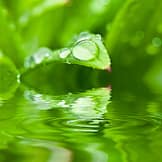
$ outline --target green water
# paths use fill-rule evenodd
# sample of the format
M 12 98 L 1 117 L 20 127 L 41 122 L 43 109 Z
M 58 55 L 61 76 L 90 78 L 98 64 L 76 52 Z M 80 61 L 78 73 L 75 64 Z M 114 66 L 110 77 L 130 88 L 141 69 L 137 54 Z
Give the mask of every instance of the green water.
M 158 162 L 162 161 L 161 155 L 162 149 L 162 144 L 161 140 L 162 132 L 162 111 L 161 107 L 162 99 L 162 93 L 153 91 L 140 80 L 140 78 L 136 79 L 138 75 L 132 75 L 127 71 L 118 70 L 118 74 L 114 68 L 114 72 L 109 76 L 107 88 L 100 87 L 92 88 L 89 82 L 89 89 L 80 90 L 70 93 L 66 92 L 62 95 L 41 93 L 37 91 L 33 88 L 29 88 L 25 85 L 21 84 L 17 86 L 8 99 L 1 98 L 0 103 L 0 161 L 4 162 L 90 162 Z M 79 87 L 81 81 L 77 81 Z M 66 82 L 66 79 L 62 84 Z

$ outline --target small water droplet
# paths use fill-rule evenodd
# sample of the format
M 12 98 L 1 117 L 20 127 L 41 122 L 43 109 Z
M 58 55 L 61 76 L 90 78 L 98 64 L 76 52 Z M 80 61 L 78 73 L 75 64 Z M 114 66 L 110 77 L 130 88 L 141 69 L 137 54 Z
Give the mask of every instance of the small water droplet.
M 96 34 L 95 38 L 96 36 L 96 39 L 101 40 L 102 40 L 102 38 L 100 34 Z
M 60 58 L 62 58 L 63 59 L 67 57 L 71 54 L 71 50 L 67 48 L 64 49 L 60 51 L 60 56 L 59 54 Z
M 95 58 L 98 52 L 98 48 L 97 48 L 96 44 L 91 41 L 85 40 L 86 41 L 82 41 L 76 45 L 73 49 L 73 56 L 78 59 L 80 60 L 87 61 Z
M 39 48 L 41 49 L 37 49 L 39 50 L 31 56 L 27 58 L 26 62 L 25 63 L 25 67 L 32 67 L 36 64 L 40 64 L 44 59 L 50 57 L 50 56 L 52 52 L 50 49 L 46 48 Z
M 85 40 L 89 40 L 91 37 L 91 35 L 87 32 L 82 32 L 79 36 L 79 38 L 78 36 L 76 41 L 77 43 Z

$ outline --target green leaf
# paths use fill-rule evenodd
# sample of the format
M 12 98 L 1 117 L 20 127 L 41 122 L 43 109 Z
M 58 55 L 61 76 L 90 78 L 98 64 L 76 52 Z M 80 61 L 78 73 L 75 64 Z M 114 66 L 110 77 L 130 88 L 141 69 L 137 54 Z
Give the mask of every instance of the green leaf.
M 30 21 L 28 20 L 31 16 L 31 18 L 39 16 L 43 14 L 49 10 L 50 10 L 65 4 L 69 1 L 65 0 L 45 0 L 47 1 L 41 0 L 39 3 L 32 8 L 30 7 L 26 13 L 25 11 L 25 14 L 20 17 L 20 21 L 26 20 L 24 21 Z
M 24 44 L 25 48 L 28 52 L 28 55 L 32 54 L 36 49 L 42 46 L 50 47 L 52 46 L 53 47 L 57 46 L 57 42 L 56 38 L 58 34 L 58 28 L 59 30 L 61 25 L 63 14 L 63 6 L 67 4 L 68 0 L 49 0 L 43 1 L 41 0 L 34 5 L 34 7 L 30 7 L 20 16 L 18 24 L 19 26 L 21 35 L 23 35 Z
M 18 72 L 15 66 L 8 58 L 4 56 L 0 53 L 0 99 L 6 99 L 10 98 L 15 91 L 18 85 Z
M 15 27 L 16 35 L 20 35 L 23 45 L 23 47 L 25 51 L 25 56 L 28 55 L 32 54 L 35 50 L 41 46 L 45 46 L 49 47 L 53 46 L 57 46 L 56 36 L 58 33 L 58 28 L 60 28 L 60 24 L 62 20 L 63 6 L 67 4 L 69 2 L 66 0 L 35 0 L 23 1 L 19 0 L 15 3 L 16 2 L 12 0 L 8 1 L 4 1 L 5 6 L 7 11 L 9 15 L 12 19 Z
M 7 1 L 3 0 L 5 1 L 3 2 L 6 6 L 11 12 L 20 24 L 21 25 L 30 25 L 28 24 L 30 20 L 36 17 L 38 17 L 44 14 L 44 13 L 54 9 L 67 3 L 68 3 L 68 0 L 31 0 L 25 1 L 17 0 L 16 4 L 14 0 L 11 0 Z
M 110 59 L 107 51 L 103 43 L 100 35 L 96 35 L 88 33 L 81 33 L 80 35 L 73 40 L 69 46 L 69 47 L 58 50 L 53 52 L 50 50 L 46 48 L 40 48 L 36 53 L 29 57 L 25 63 L 25 66 L 30 70 L 31 68 L 35 68 L 39 65 L 41 65 L 49 63 L 62 62 L 60 63 L 74 64 L 81 65 L 94 68 L 96 69 L 100 69 L 102 70 L 110 68 Z
M 31 18 L 28 23 L 28 24 L 24 26 L 20 26 L 20 33 L 23 37 L 22 38 L 24 43 L 24 47 L 28 52 L 28 56 L 32 54 L 34 52 L 39 48 L 43 46 L 48 47 L 57 47 L 58 41 L 57 42 L 58 29 L 60 28 L 60 24 L 62 19 L 62 15 L 63 11 L 62 8 L 57 8 L 57 9 L 49 11 L 40 16 Z
M 17 31 L 16 26 L 13 21 L 12 21 L 8 11 L 5 7 L 0 4 L 0 49 L 9 57 L 10 57 L 17 67 L 21 67 L 23 64 L 24 59 L 25 55 L 25 54 L 21 38 L 18 32 Z

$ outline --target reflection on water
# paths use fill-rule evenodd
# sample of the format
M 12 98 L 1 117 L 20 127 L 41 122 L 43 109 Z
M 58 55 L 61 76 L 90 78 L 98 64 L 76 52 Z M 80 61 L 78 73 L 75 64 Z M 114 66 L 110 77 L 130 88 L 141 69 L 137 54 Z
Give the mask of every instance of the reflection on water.
M 55 96 L 45 94 L 41 94 L 27 88 L 20 86 L 11 99 L 1 102 L 0 114 L 4 114 L 0 116 L 0 161 L 5 162 L 9 161 L 18 162 L 81 162 L 145 162 L 162 161 L 161 153 L 162 147 L 161 136 L 162 122 L 161 95 L 150 93 L 145 86 L 138 94 L 135 90 L 129 91 L 129 89 L 123 87 L 122 92 L 116 87 L 113 89 L 112 98 L 110 98 L 110 88 L 100 88 L 89 90 L 79 93 L 74 94 L 70 93 L 65 95 Z

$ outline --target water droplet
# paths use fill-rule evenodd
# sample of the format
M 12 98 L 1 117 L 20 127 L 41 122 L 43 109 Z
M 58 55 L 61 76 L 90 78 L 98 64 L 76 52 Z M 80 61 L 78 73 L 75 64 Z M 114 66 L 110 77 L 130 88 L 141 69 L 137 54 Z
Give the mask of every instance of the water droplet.
M 89 40 L 91 37 L 91 35 L 87 32 L 83 32 L 78 36 L 77 37 L 76 43 L 77 41 L 77 43 L 85 40 Z
M 160 47 L 162 44 L 162 42 L 160 38 L 159 37 L 155 37 L 154 39 L 153 37 L 152 43 L 154 47 Z
M 87 61 L 95 58 L 98 52 L 98 48 L 97 48 L 96 44 L 91 41 L 85 40 L 86 41 L 82 41 L 76 45 L 73 49 L 73 56 L 78 59 L 80 60 Z
M 25 67 L 32 67 L 36 64 L 40 64 L 44 59 L 50 57 L 50 56 L 52 52 L 50 49 L 46 48 L 39 48 L 41 49 L 37 49 L 39 50 L 31 56 L 27 58 L 26 62 L 25 63 Z
M 100 34 L 96 34 L 95 38 L 96 36 L 96 39 L 101 40 L 102 40 L 102 38 Z
M 60 51 L 60 58 L 64 59 L 64 58 L 68 57 L 71 53 L 71 50 L 67 48 L 66 48 Z

